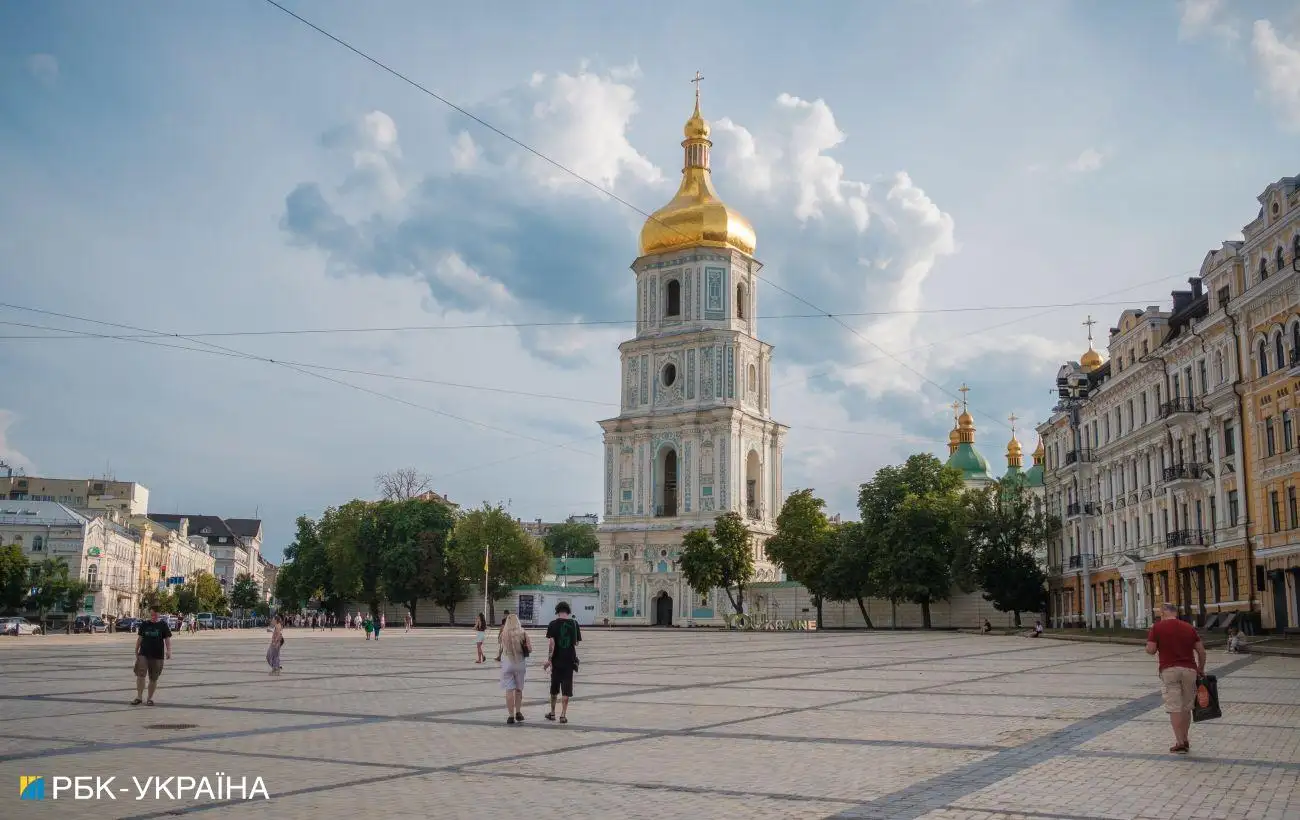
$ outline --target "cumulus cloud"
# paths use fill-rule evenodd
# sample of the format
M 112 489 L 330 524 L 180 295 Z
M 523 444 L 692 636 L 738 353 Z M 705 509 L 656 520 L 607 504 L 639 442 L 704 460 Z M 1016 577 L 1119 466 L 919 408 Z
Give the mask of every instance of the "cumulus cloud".
M 1238 22 L 1227 13 L 1222 0 L 1179 0 L 1179 35 L 1182 40 L 1194 40 L 1208 35 L 1229 43 L 1234 42 L 1240 37 Z
M 1252 50 L 1263 84 L 1261 93 L 1277 111 L 1284 125 L 1290 129 L 1300 131 L 1300 44 L 1283 38 L 1268 20 L 1259 20 L 1253 25 Z
M 19 469 L 30 471 L 34 466 L 30 459 L 16 449 L 8 440 L 8 431 L 17 419 L 16 415 L 8 410 L 0 409 L 0 460 L 15 470 Z
M 32 76 L 39 82 L 47 86 L 52 86 L 57 82 L 59 75 L 59 64 L 57 59 L 54 55 L 42 53 L 30 55 L 27 60 L 27 67 Z
M 322 138 L 322 144 L 328 148 L 342 151 L 350 157 L 351 167 L 339 187 L 340 193 L 356 195 L 366 199 L 372 204 L 398 202 L 405 193 L 399 164 L 402 157 L 396 123 L 386 112 L 375 110 L 366 114 L 354 122 L 327 132 Z
M 1081 174 L 1094 172 L 1101 168 L 1105 159 L 1104 155 L 1096 149 L 1090 147 L 1085 149 L 1076 157 L 1067 164 L 1066 168 L 1071 172 Z

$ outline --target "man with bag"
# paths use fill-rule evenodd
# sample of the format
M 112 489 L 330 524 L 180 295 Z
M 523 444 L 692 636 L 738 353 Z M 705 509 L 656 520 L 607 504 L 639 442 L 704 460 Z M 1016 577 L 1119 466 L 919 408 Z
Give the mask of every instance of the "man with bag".
M 1206 663 L 1206 650 L 1198 633 L 1194 627 L 1178 618 L 1177 605 L 1167 602 L 1162 605 L 1162 619 L 1151 628 L 1147 637 L 1146 652 L 1150 655 L 1157 655 L 1164 707 L 1169 716 L 1176 742 L 1169 751 L 1176 754 L 1187 754 L 1190 749 L 1188 736 L 1196 694 L 1198 678 L 1203 677 Z

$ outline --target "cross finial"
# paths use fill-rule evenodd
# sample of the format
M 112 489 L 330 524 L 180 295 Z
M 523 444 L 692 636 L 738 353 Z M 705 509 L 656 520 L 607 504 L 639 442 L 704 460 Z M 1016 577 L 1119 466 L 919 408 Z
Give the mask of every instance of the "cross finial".
M 698 111 L 700 104 L 700 84 L 704 77 L 701 72 L 697 70 L 694 77 L 691 81 L 695 86 L 695 106 Z
M 961 405 L 964 411 L 967 407 L 967 401 L 966 394 L 971 390 L 964 382 L 958 390 L 962 394 Z
M 961 409 L 962 405 L 961 401 L 954 401 L 952 405 L 951 405 L 955 419 L 957 418 Z
M 1092 330 L 1092 326 L 1096 324 L 1096 321 L 1092 319 L 1091 315 L 1089 314 L 1086 320 L 1083 324 L 1087 327 L 1088 339 L 1091 347 L 1093 341 Z
M 1015 435 L 1015 423 L 1020 419 L 1013 413 L 1007 417 L 1010 423 L 1013 436 Z

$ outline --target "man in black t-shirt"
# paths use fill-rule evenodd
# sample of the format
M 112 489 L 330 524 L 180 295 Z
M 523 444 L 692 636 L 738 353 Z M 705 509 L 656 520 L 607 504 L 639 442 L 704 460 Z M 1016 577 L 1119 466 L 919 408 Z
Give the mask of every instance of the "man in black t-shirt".
M 549 720 L 555 720 L 556 697 L 562 695 L 559 723 L 567 723 L 567 707 L 573 692 L 573 676 L 579 665 L 576 647 L 581 640 L 579 625 L 571 616 L 571 610 L 568 602 L 560 601 L 555 608 L 556 618 L 547 627 L 548 649 L 548 659 L 543 668 L 551 670 L 550 697 L 550 711 L 544 716 Z
M 165 659 L 171 659 L 171 641 L 172 633 L 166 620 L 160 619 L 158 609 L 152 608 L 149 619 L 139 624 L 135 652 L 136 697 L 130 704 L 134 706 L 142 704 L 147 676 L 148 682 L 148 696 L 147 705 L 152 706 L 158 679 L 162 672 Z

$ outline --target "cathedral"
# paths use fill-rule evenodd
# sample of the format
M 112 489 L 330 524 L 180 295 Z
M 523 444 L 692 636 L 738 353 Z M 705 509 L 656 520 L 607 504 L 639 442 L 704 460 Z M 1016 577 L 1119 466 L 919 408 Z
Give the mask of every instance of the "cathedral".
M 1007 471 L 1000 477 L 994 475 L 988 461 L 976 446 L 975 438 L 976 430 L 973 418 L 966 404 L 965 397 L 970 388 L 964 385 L 959 389 L 962 394 L 962 400 L 953 404 L 954 426 L 949 435 L 947 465 L 956 468 L 962 473 L 963 483 L 966 489 L 980 489 L 999 481 L 1006 485 L 1014 483 L 1029 489 L 1034 496 L 1041 498 L 1044 485 L 1045 449 L 1041 439 L 1032 455 L 1032 466 L 1027 470 L 1023 468 L 1023 449 L 1015 433 L 1016 416 L 1010 416 L 1012 435 L 1006 449 Z
M 701 115 L 697 74 L 695 109 L 684 128 L 682 181 L 674 198 L 647 220 L 640 235 L 640 254 L 630 267 L 636 278 L 636 336 L 620 344 L 620 414 L 599 423 L 604 431 L 604 511 L 596 569 L 599 588 L 599 620 L 613 624 L 676 625 L 719 623 L 731 608 L 725 592 L 716 589 L 702 596 L 691 590 L 678 566 L 683 536 L 693 529 L 711 527 L 716 516 L 734 510 L 747 521 L 753 537 L 757 580 L 779 580 L 779 571 L 765 558 L 764 543 L 773 532 L 782 497 L 783 438 L 788 428 L 770 418 L 771 345 L 759 339 L 756 314 L 760 264 L 754 256 L 756 237 L 751 224 L 718 198 L 710 173 L 710 127 Z

